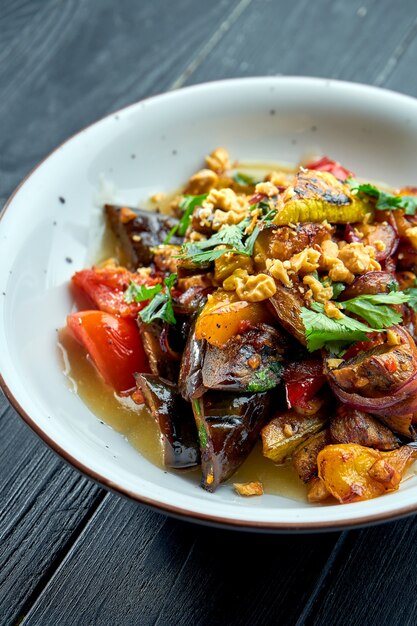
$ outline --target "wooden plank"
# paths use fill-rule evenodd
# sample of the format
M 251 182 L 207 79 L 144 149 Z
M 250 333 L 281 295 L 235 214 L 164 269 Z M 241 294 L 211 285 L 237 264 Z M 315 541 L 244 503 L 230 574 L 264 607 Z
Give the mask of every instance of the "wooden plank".
M 307 597 L 337 538 L 336 534 L 323 537 L 256 535 L 196 526 L 165 518 L 130 503 L 111 498 L 101 505 L 94 518 L 22 624 L 33 626 L 58 623 L 64 614 L 66 626 L 80 623 L 80 614 L 84 624 L 198 624 L 266 624 L 272 615 L 275 623 L 294 624 Z M 298 579 L 303 570 L 303 585 Z
M 51 569 L 56 558 L 62 558 L 80 531 L 80 526 L 86 522 L 106 493 L 89 481 L 83 478 L 63 463 L 45 447 L 14 413 L 2 395 L 0 401 L 0 426 L 2 434 L 0 441 L 0 564 L 0 622 L 6 624 L 16 620 L 40 585 L 46 584 L 51 574 Z
M 417 575 L 416 556 L 417 530 L 416 519 L 412 517 L 404 521 L 350 533 L 331 570 L 325 584 L 323 584 L 310 612 L 305 618 L 300 619 L 299 625 L 332 626 L 360 625 L 415 626 L 417 619 Z
M 406 40 L 417 16 L 417 4 L 412 0 L 403 0 L 400 11 L 398 5 L 388 0 L 369 3 L 362 0 L 317 0 L 313 3 L 309 0 L 283 0 L 276 2 L 265 0 L 253 0 L 241 20 L 237 21 L 217 47 L 205 58 L 190 77 L 186 76 L 176 84 L 188 84 L 228 77 L 283 74 L 308 75 L 372 83 L 382 71 L 399 44 Z
M 0 40 L 0 84 L 1 88 L 0 113 L 2 128 L 0 135 L 0 178 L 2 182 L 1 194 L 8 195 L 28 170 L 65 138 L 109 112 L 141 98 L 165 90 L 185 69 L 188 63 L 205 45 L 239 5 L 248 0 L 232 0 L 207 3 L 203 0 L 177 0 L 174 11 L 171 1 L 145 2 L 102 0 L 68 0 L 64 2 L 48 0 L 35 12 L 31 11 L 25 23 L 23 7 L 17 20 L 15 14 L 2 13 L 8 34 L 6 41 Z M 20 0 L 20 7 L 31 5 L 31 0 Z

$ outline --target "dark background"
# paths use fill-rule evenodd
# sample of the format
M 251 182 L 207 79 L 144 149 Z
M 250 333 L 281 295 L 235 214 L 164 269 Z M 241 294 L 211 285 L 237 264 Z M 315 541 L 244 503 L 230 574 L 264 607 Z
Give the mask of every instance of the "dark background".
M 318 624 L 405 625 L 417 622 L 417 526 L 415 517 L 369 529 L 305 536 L 255 535 L 207 528 L 167 518 L 106 492 L 68 467 L 36 438 L 1 396 L 0 405 L 0 624 L 54 624 Z M 410 0 L 210 0 L 0 0 L 0 207 L 27 171 L 67 136 L 104 115 L 141 98 L 181 86 L 225 77 L 285 74 L 309 75 L 365 82 L 417 96 L 417 2 Z

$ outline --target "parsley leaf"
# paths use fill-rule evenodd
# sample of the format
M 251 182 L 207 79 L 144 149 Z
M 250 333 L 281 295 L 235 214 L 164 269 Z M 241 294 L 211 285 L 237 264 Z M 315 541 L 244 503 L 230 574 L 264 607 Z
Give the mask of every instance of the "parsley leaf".
M 343 346 L 353 342 L 367 340 L 366 333 L 374 330 L 363 323 L 346 316 L 340 319 L 330 318 L 324 314 L 324 305 L 317 303 L 313 303 L 311 310 L 302 306 L 301 313 L 301 317 L 304 324 L 308 350 L 312 352 L 323 347 L 330 348 L 332 352 L 339 353 Z
M 256 237 L 259 231 L 254 236 L 254 232 L 248 239 L 246 244 L 243 243 L 244 231 L 249 224 L 251 220 L 245 219 L 237 225 L 231 225 L 225 226 L 206 240 L 185 244 L 182 249 L 182 254 L 177 258 L 188 258 L 197 264 L 213 261 L 228 252 L 233 252 L 239 254 L 251 255 Z M 231 247 L 223 249 L 214 249 L 221 245 L 226 245 Z
M 398 324 L 402 322 L 402 316 L 389 305 L 405 303 L 409 301 L 409 296 L 402 292 L 395 292 L 371 295 L 366 295 L 358 296 L 341 303 L 342 308 L 361 317 L 371 325 L 378 329 L 388 328 L 394 324 Z
M 404 292 L 408 297 L 408 302 L 407 302 L 410 307 L 417 311 L 417 289 L 416 287 L 412 287 L 404 290 Z
M 410 196 L 406 195 L 402 196 L 397 196 L 386 192 L 369 183 L 363 184 L 359 184 L 354 178 L 350 178 L 346 181 L 350 184 L 351 189 L 359 193 L 364 194 L 377 199 L 375 206 L 376 210 L 390 210 L 403 209 L 406 215 L 415 215 L 417 208 L 417 196 Z
M 247 174 L 240 172 L 235 172 L 237 173 L 233 174 L 232 178 L 234 182 L 241 186 L 252 186 L 256 185 L 259 181 L 257 181 L 251 176 Z
M 341 293 L 345 290 L 346 286 L 341 282 L 333 282 L 331 285 L 331 286 L 333 290 L 333 294 L 332 298 L 336 300 Z
M 387 284 L 388 292 L 397 292 L 398 290 L 398 284 L 394 279 Z
M 171 324 L 175 324 L 176 320 L 173 309 L 171 290 L 177 278 L 177 274 L 172 274 L 164 280 L 165 290 L 157 293 L 150 302 L 143 310 L 138 313 L 143 322 L 150 323 L 157 319 L 161 319 Z
M 190 223 L 192 214 L 195 208 L 200 205 L 207 198 L 208 194 L 197 195 L 199 196 L 188 195 L 184 195 L 178 206 L 182 212 L 182 216 L 178 224 L 175 225 L 168 234 L 164 241 L 164 245 L 168 244 L 174 234 L 178 233 L 180 236 L 184 236 Z
M 141 302 L 152 299 L 154 296 L 162 290 L 162 284 L 157 284 L 150 287 L 146 285 L 139 285 L 131 281 L 128 287 L 124 293 L 124 300 L 128 303 L 137 302 Z

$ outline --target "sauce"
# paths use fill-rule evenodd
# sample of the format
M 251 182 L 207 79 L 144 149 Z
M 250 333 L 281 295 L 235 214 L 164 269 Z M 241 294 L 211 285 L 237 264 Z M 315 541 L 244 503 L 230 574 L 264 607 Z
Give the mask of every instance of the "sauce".
M 160 468 L 173 473 L 179 473 L 179 471 L 164 467 L 162 459 L 162 451 L 157 424 L 145 407 L 134 403 L 131 399 L 117 396 L 109 386 L 104 383 L 82 346 L 75 341 L 65 328 L 59 332 L 59 345 L 64 373 L 69 387 L 74 391 L 95 415 L 127 439 L 132 446 L 145 458 Z M 261 441 L 254 449 L 242 465 L 225 484 L 231 485 L 237 482 L 249 482 L 259 480 L 263 485 L 265 493 L 306 501 L 306 488 L 300 480 L 291 464 L 277 466 L 262 455 Z M 179 470 L 184 475 L 198 485 L 201 476 L 200 467 L 190 470 Z

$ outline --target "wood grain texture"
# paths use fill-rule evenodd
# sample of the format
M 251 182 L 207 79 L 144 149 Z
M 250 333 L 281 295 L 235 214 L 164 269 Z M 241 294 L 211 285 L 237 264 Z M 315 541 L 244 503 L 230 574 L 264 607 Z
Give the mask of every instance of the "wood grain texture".
M 0 426 L 2 435 L 0 439 L 0 590 L 0 624 L 10 623 L 20 615 L 40 584 L 48 580 L 51 568 L 56 558 L 61 558 L 76 537 L 79 529 L 104 496 L 103 491 L 64 464 L 43 445 L 15 415 L 3 395 L 0 400 Z
M 91 523 L 23 623 L 32 626 L 59 623 L 60 614 L 66 616 L 65 625 L 92 624 L 120 625 L 139 623 L 143 626 L 150 624 L 237 624 L 268 623 L 272 616 L 274 623 L 294 624 L 299 613 L 337 538 L 337 534 L 324 536 L 314 542 L 307 536 L 299 537 L 255 535 L 202 527 L 167 519 L 129 503 L 111 498 L 101 505 Z
M 417 621 L 417 567 L 416 560 L 417 528 L 416 517 L 407 520 L 370 529 L 350 532 L 339 554 L 308 615 L 299 623 L 317 626 L 343 626 L 347 624 L 403 626 L 414 626 Z

